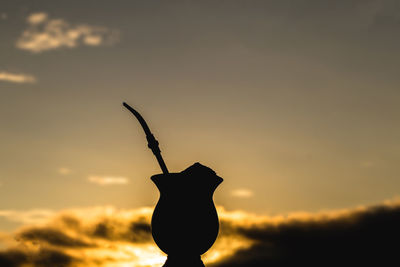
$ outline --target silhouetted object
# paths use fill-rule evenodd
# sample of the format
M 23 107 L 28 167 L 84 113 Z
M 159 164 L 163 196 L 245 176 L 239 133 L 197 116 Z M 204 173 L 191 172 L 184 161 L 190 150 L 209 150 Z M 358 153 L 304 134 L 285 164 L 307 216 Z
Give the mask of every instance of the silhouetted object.
M 135 110 L 130 106 L 127 103 L 123 102 L 123 106 L 133 113 L 138 120 L 142 127 L 146 135 L 146 136 L 148 142 L 148 146 L 156 157 L 159 164 L 164 174 L 168 174 L 168 170 L 161 155 L 161 152 L 159 148 L 159 144 L 152 133 L 151 132 L 147 124 L 141 115 Z
M 158 188 L 160 192 L 160 198 L 157 204 L 152 217 L 152 234 L 156 243 L 162 251 L 169 255 L 164 267 L 203 267 L 204 265 L 201 259 L 201 255 L 205 253 L 213 244 L 218 236 L 219 226 L 218 216 L 212 199 L 214 191 L 223 180 L 211 169 L 198 163 L 196 163 L 180 173 L 169 173 L 161 155 L 158 142 L 153 135 L 143 117 L 135 110 L 124 102 L 123 105 L 135 115 L 145 132 L 149 147 L 155 155 L 164 174 L 153 175 L 151 178 Z
M 169 255 L 164 267 L 175 267 L 186 266 L 191 267 L 204 266 L 201 260 L 200 256 L 208 250 L 213 244 L 218 236 L 219 226 L 218 216 L 212 198 L 214 192 L 217 187 L 223 180 L 221 177 L 217 176 L 213 170 L 198 163 L 196 163 L 180 173 L 160 174 L 152 176 L 151 178 L 158 188 L 160 192 L 160 198 L 154 211 L 152 219 L 152 232 L 154 240 L 161 250 Z

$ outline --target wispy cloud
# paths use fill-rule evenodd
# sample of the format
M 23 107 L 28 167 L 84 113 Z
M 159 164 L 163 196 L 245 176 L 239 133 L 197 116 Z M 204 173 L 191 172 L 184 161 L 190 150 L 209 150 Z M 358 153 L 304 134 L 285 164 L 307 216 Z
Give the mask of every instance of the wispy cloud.
M 14 210 L 0 210 L 0 217 L 1 217 L 10 221 L 19 223 L 24 224 L 39 224 L 45 222 L 54 215 L 54 212 L 50 210 L 44 209 L 35 209 L 33 210 L 22 211 Z
M 19 73 L 13 73 L 4 71 L 0 71 L 0 81 L 15 83 L 32 83 L 36 82 L 36 78 L 32 75 L 25 74 Z
M 232 196 L 240 198 L 249 198 L 253 196 L 254 195 L 253 191 L 252 191 L 248 189 L 243 189 L 243 188 L 241 189 L 237 189 L 232 191 L 231 194 Z
M 48 14 L 43 12 L 35 13 L 28 16 L 27 19 L 28 28 L 23 32 L 21 37 L 17 40 L 16 45 L 18 48 L 35 53 L 62 48 L 74 48 L 81 45 L 92 46 L 97 46 L 116 43 L 119 38 L 119 32 L 105 27 L 94 26 L 83 24 L 74 25 L 69 23 L 63 19 L 53 19 L 49 18 Z
M 129 180 L 125 177 L 107 176 L 96 176 L 92 175 L 94 176 L 89 176 L 88 179 L 91 182 L 102 186 L 115 185 L 120 185 L 127 184 Z
M 42 23 L 43 23 L 48 19 L 48 15 L 47 14 L 43 12 L 38 12 L 40 13 L 34 13 L 29 16 L 28 15 L 27 22 L 31 25 L 36 25 Z
M 64 167 L 62 167 L 58 169 L 58 173 L 62 175 L 67 175 L 71 173 L 72 171 L 71 169 Z

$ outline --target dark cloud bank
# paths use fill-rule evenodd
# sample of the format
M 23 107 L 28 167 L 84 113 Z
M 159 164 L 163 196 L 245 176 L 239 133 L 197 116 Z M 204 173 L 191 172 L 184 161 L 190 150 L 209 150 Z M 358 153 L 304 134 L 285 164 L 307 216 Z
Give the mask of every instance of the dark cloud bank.
M 371 207 L 363 211 L 355 211 L 346 216 L 341 216 L 335 219 L 302 221 L 292 221 L 274 226 L 232 229 L 238 234 L 244 236 L 256 242 L 251 248 L 239 251 L 234 256 L 214 265 L 220 267 L 228 267 L 245 266 L 249 267 L 268 266 L 325 266 L 329 265 L 342 266 L 361 266 L 371 264 L 375 266 L 393 266 L 399 264 L 400 216 L 400 206 L 381 206 Z M 224 227 L 229 229 L 229 222 L 224 222 Z
M 327 216 L 321 215 L 312 215 L 295 217 L 276 221 L 269 219 L 252 223 L 241 224 L 228 217 L 221 216 L 221 227 L 220 238 L 227 236 L 245 238 L 253 242 L 250 247 L 238 251 L 233 255 L 212 264 L 208 264 L 209 267 L 235 267 L 244 266 L 248 267 L 301 265 L 308 266 L 359 266 L 370 264 L 377 266 L 397 266 L 399 259 L 399 246 L 400 204 L 386 204 L 362 209 L 348 210 L 344 212 Z M 66 253 L 68 249 L 82 250 L 96 248 L 98 240 L 113 242 L 120 241 L 136 244 L 141 244 L 151 242 L 151 233 L 147 218 L 139 217 L 123 222 L 116 222 L 109 219 L 94 222 L 90 227 L 83 227 L 80 223 L 78 218 L 71 218 L 65 217 L 55 223 L 46 226 L 25 228 L 16 235 L 16 239 L 23 243 L 41 244 L 38 248 L 32 249 L 28 246 L 13 248 L 0 252 L 0 266 L 14 267 L 21 267 L 27 264 L 37 267 L 67 267 L 79 265 L 88 260 Z M 103 262 L 92 259 L 91 263 L 96 262 L 93 266 L 101 266 Z M 75 233 L 73 237 L 68 234 L 72 229 Z M 82 266 L 91 266 L 94 264 L 87 264 Z
M 0 253 L 0 266 L 5 267 L 20 267 L 30 264 L 30 266 L 41 267 L 66 267 L 71 265 L 71 264 L 79 262 L 79 260 L 58 250 L 45 249 L 41 249 L 35 252 L 31 252 L 26 250 L 18 249 L 12 249 Z

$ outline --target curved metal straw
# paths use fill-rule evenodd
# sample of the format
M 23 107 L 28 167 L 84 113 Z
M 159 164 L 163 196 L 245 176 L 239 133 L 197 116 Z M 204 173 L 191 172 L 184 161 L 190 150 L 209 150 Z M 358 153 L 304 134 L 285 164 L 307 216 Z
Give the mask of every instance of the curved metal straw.
M 127 103 L 123 102 L 123 106 L 129 110 L 137 119 L 141 125 L 146 135 L 146 138 L 148 142 L 148 146 L 152 151 L 156 158 L 164 174 L 168 174 L 169 173 L 164 161 L 161 155 L 161 152 L 159 148 L 159 144 L 152 133 L 151 132 L 147 124 L 141 115 L 135 110 L 130 106 Z

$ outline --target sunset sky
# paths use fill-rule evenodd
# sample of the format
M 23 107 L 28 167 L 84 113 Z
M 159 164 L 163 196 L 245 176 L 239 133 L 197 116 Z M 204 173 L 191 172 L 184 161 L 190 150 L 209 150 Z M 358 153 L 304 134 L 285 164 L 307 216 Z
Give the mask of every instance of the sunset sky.
M 399 195 L 400 147 L 400 2 L 394 0 L 302 1 L 240 1 L 230 0 L 196 1 L 88 1 L 36 1 L 2 0 L 0 9 L 0 249 L 17 246 L 10 236 L 36 224 L 57 225 L 65 213 L 81 218 L 91 214 L 81 222 L 90 229 L 99 217 L 115 216 L 125 230 L 127 217 L 148 221 L 160 194 L 149 177 L 161 172 L 147 144 L 144 133 L 137 121 L 121 104 L 125 100 L 143 115 L 159 142 L 165 162 L 171 172 L 179 172 L 197 161 L 211 168 L 225 180 L 215 192 L 214 201 L 227 221 L 235 225 L 240 218 L 265 225 L 292 217 L 317 218 L 322 213 L 334 217 L 361 212 L 373 205 L 397 206 L 395 198 Z M 154 256 L 154 260 L 134 266 L 160 266 L 165 259 L 150 239 L 148 247 L 132 247 Z M 249 247 L 244 238 L 235 239 L 238 245 L 227 252 L 222 241 L 208 258 L 211 263 L 239 248 Z M 92 241 L 92 234 L 71 227 L 71 235 L 100 247 L 103 241 Z M 113 233 L 111 240 L 129 251 L 126 240 Z M 130 257 L 120 256 L 121 262 L 104 266 L 129 267 Z M 106 256 L 106 252 L 97 251 L 87 257 Z M 65 250 L 78 258 L 77 252 Z

